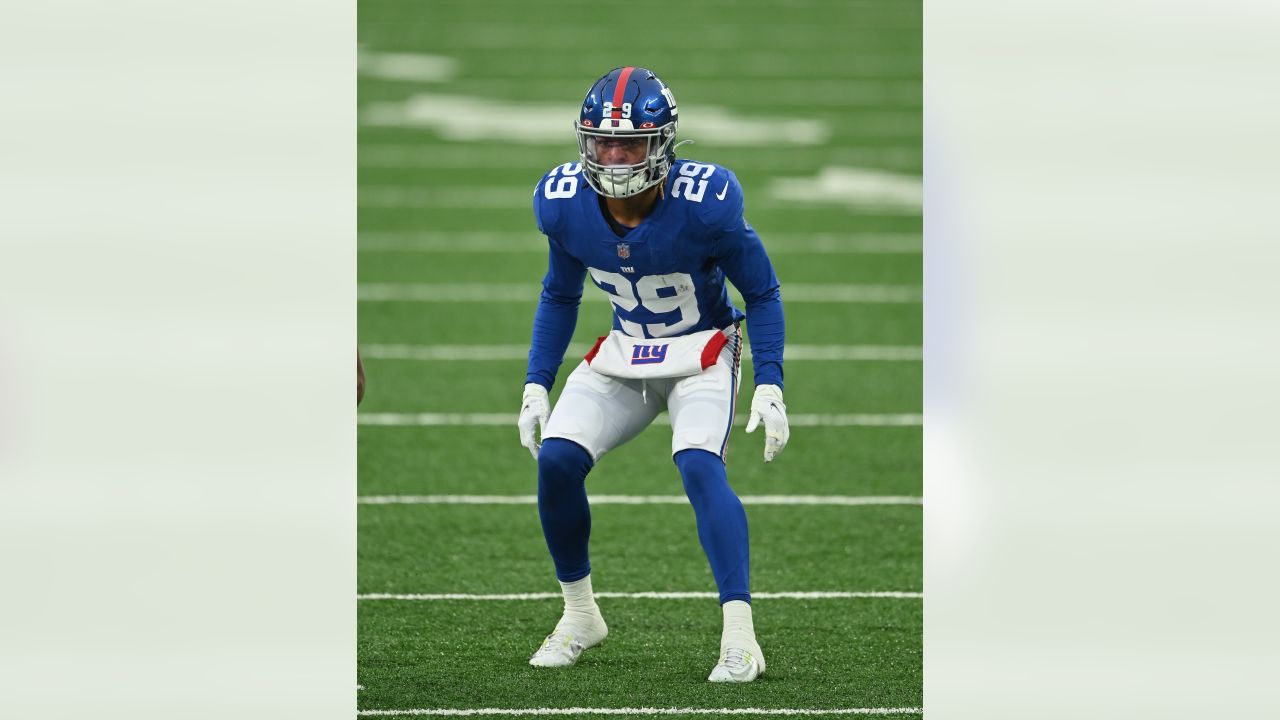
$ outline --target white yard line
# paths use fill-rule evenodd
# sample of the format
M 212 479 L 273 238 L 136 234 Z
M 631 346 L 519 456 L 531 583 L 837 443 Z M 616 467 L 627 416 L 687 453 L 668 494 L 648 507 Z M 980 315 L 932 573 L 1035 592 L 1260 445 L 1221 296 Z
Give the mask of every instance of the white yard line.
M 922 209 L 922 189 L 917 193 L 909 180 L 873 179 L 894 174 L 868 171 L 850 180 L 846 174 L 835 179 L 780 178 L 759 200 L 752 201 L 751 207 L 756 210 L 821 211 L 832 204 L 879 214 L 918 215 Z M 357 195 L 357 207 L 375 209 L 505 209 L 531 213 L 534 186 L 528 185 L 502 186 L 383 185 L 375 186 L 367 185 L 359 188 Z
M 563 599 L 562 592 L 540 592 L 535 593 L 486 594 L 450 593 L 412 593 L 408 594 L 388 593 L 366 593 L 357 595 L 357 600 L 431 601 L 523 601 Z M 876 591 L 854 592 L 816 591 L 801 591 L 797 592 L 752 592 L 752 599 L 784 599 L 801 600 L 824 599 L 923 599 L 923 593 L 906 591 Z M 650 599 L 659 600 L 718 599 L 718 592 L 595 592 L 593 597 L 608 599 Z
M 922 176 L 859 167 L 829 166 L 824 168 L 813 177 L 778 178 L 772 181 L 767 196 L 779 204 L 798 203 L 836 204 L 857 207 L 895 208 L 912 212 L 920 212 L 923 201 Z
M 454 57 L 409 53 L 382 53 L 363 51 L 358 53 L 358 71 L 360 75 L 388 80 L 419 82 L 441 82 L 452 80 L 459 72 L 459 63 Z
M 478 283 L 432 284 L 405 284 L 361 283 L 357 287 L 358 300 L 368 302 L 521 302 L 536 304 L 541 288 L 536 284 L 482 284 Z
M 366 232 L 360 234 L 358 248 L 362 252 L 468 253 L 528 253 L 542 255 L 547 254 L 547 240 L 533 230 L 526 232 Z M 900 233 L 837 234 L 833 233 L 793 234 L 768 233 L 763 236 L 766 248 L 771 255 L 799 254 L 919 254 L 923 251 L 920 234 Z
M 743 505 L 854 506 L 883 505 L 922 505 L 923 498 L 915 496 L 851 496 L 829 495 L 738 495 Z M 374 505 L 403 504 L 450 505 L 532 505 L 537 503 L 537 495 L 377 495 L 357 497 L 358 503 Z M 614 495 L 598 494 L 589 496 L 591 505 L 617 504 L 624 505 L 688 505 L 686 495 Z
M 527 359 L 530 346 L 523 345 L 362 345 L 359 350 L 362 357 L 368 359 L 429 361 L 502 361 Z M 566 357 L 581 357 L 591 349 L 585 345 L 570 345 L 566 352 Z
M 900 46 L 891 48 L 883 41 L 908 27 L 905 22 L 918 22 L 919 15 L 903 12 L 917 6 L 910 3 L 876 3 L 874 16 L 855 25 L 842 20 L 816 30 L 813 25 L 789 22 L 790 18 L 774 14 L 767 29 L 767 48 L 762 48 L 766 63 L 779 57 L 782 67 L 797 68 L 790 77 L 805 78 L 805 66 L 822 73 L 827 65 L 840 65 L 826 60 L 835 52 L 852 64 L 857 62 L 853 53 L 841 52 L 843 47 L 859 47 L 853 43 L 871 40 L 867 52 L 898 62 L 913 55 Z M 500 9 L 505 3 L 485 4 L 481 6 L 496 8 L 488 22 L 456 23 L 444 34 L 430 43 L 434 49 L 466 50 L 489 57 L 497 50 L 504 59 L 517 49 L 534 50 L 559 58 L 568 51 L 577 51 L 574 58 L 583 53 L 583 39 L 598 27 L 596 19 L 562 12 L 555 15 L 555 20 L 535 28 L 517 18 L 508 18 Z M 714 51 L 721 61 L 737 60 L 738 64 L 721 65 L 727 78 L 750 78 L 751 74 L 739 67 L 759 65 L 744 48 L 745 26 L 733 26 L 730 32 L 705 32 L 699 27 L 695 40 L 681 40 L 689 34 L 677 33 L 672 37 L 653 37 L 653 42 L 646 42 L 645 51 L 657 57 L 679 48 L 682 57 L 687 53 L 699 59 Z M 753 1 L 741 3 L 713 3 L 724 8 L 726 17 L 739 21 L 742 17 L 741 7 L 765 8 L 776 13 L 780 5 L 776 2 Z M 546 76 L 555 79 L 574 68 L 573 61 L 566 61 Z M 742 90 L 747 97 L 759 89 L 758 83 Z M 570 84 L 575 97 L 580 94 L 577 81 Z M 679 94 L 685 85 L 677 85 L 674 90 Z M 907 73 L 918 66 L 907 65 Z M 528 82 L 539 76 L 524 77 Z
M 515 426 L 518 415 L 511 413 L 361 413 L 357 415 L 359 425 L 380 426 Z M 791 427 L 903 426 L 921 426 L 924 418 L 919 414 L 795 414 L 788 417 Z M 668 413 L 660 413 L 653 423 L 661 425 L 670 425 L 670 419 Z M 735 417 L 735 425 L 746 425 L 746 419 L 746 415 Z
M 358 143 L 357 162 L 364 167 L 397 168 L 425 168 L 451 170 L 485 168 L 506 170 L 524 173 L 528 178 L 531 189 L 537 178 L 554 166 L 579 159 L 576 152 L 565 152 L 564 146 L 515 146 L 508 144 L 434 144 L 427 142 L 411 144 L 372 140 Z M 736 155 L 730 168 L 739 172 L 745 169 L 767 170 L 771 175 L 809 171 L 826 163 L 871 167 L 918 173 L 923 162 L 919 144 L 911 146 L 846 147 L 834 149 L 829 146 L 811 149 L 792 146 L 777 152 L 756 152 Z
M 358 300 L 368 302 L 518 302 L 536 304 L 541 288 L 537 283 L 454 283 L 432 284 L 392 283 L 363 283 L 358 285 Z M 922 288 L 918 286 L 837 284 L 787 284 L 782 287 L 783 302 L 846 303 L 918 303 L 922 301 Z M 736 305 L 742 306 L 741 296 L 732 291 L 729 295 Z
M 441 186 L 366 186 L 358 189 L 357 206 L 367 208 L 443 208 L 466 209 L 517 208 L 525 209 L 532 213 L 533 186 L 497 186 L 475 187 Z
M 430 231 L 416 232 L 364 232 L 359 234 L 358 249 L 365 252 L 408 252 L 439 253 L 443 252 L 476 253 L 530 252 L 545 255 L 548 251 L 547 239 L 535 230 L 524 232 L 473 231 L 461 232 L 434 232 Z
M 564 123 L 566 107 L 561 103 L 537 103 L 512 101 L 507 93 L 494 97 L 422 92 L 404 99 L 373 102 L 362 106 L 359 115 L 360 126 L 418 128 L 433 130 L 445 141 L 490 142 L 499 137 L 509 144 L 537 144 L 563 147 L 566 141 L 572 142 L 572 129 Z M 832 134 L 827 122 L 801 117 L 748 117 L 718 105 L 681 106 L 682 115 L 691 118 L 687 132 L 692 137 L 715 137 L 719 146 L 776 146 L 782 144 L 818 146 L 826 143 Z M 531 201 L 533 186 L 523 186 L 526 209 Z M 483 87 L 492 92 L 498 87 L 487 83 Z M 892 119 L 901 113 L 891 112 L 883 116 Z M 511 123 L 509 117 L 519 117 L 521 122 Z M 360 192 L 362 206 L 365 192 Z
M 774 715 L 787 716 L 826 715 L 863 715 L 880 716 L 903 715 L 922 715 L 922 708 L 842 708 L 820 709 L 789 708 L 670 708 L 635 707 L 625 708 L 600 708 L 575 707 L 571 708 L 446 708 L 387 710 L 358 710 L 358 716 L 498 716 L 521 715 Z
M 367 359 L 430 361 L 500 361 L 525 360 L 530 348 L 526 345 L 391 345 L 373 344 L 360 347 L 361 355 Z M 785 351 L 786 361 L 919 361 L 923 359 L 922 347 L 915 346 L 827 345 L 788 345 Z M 581 357 L 591 349 L 585 345 L 571 345 L 566 352 L 567 358 Z M 749 358 L 751 354 L 749 348 L 744 348 L 744 357 Z

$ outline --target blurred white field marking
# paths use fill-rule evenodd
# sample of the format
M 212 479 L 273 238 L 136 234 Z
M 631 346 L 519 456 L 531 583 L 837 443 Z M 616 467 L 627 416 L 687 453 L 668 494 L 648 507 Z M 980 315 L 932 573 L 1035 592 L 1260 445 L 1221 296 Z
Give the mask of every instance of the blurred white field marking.
M 518 415 L 514 413 L 357 413 L 359 425 L 374 426 L 515 426 Z M 907 427 L 922 426 L 924 417 L 920 414 L 795 414 L 788 417 L 790 427 L 853 427 L 896 426 Z M 653 423 L 659 425 L 670 425 L 669 413 L 659 413 Z M 747 420 L 746 415 L 738 415 L 733 422 L 737 426 L 744 426 Z
M 565 145 L 573 143 L 573 122 L 579 109 L 576 104 L 544 104 L 445 94 L 419 93 L 403 101 L 369 103 L 360 113 L 360 125 L 372 127 L 416 127 L 433 129 L 447 140 L 492 142 L 500 137 L 504 142 Z M 719 146 L 798 145 L 820 145 L 829 139 L 831 132 L 826 122 L 801 118 L 753 118 L 715 106 L 681 106 L 681 117 L 693 118 L 687 123 L 681 122 L 682 135 L 714 137 Z M 531 186 L 524 189 L 528 200 L 532 194 Z M 510 122 L 511 117 L 520 117 L 520 122 Z
M 663 708 L 641 707 L 598 708 L 584 707 L 565 708 L 475 708 L 383 709 L 358 710 L 358 716 L 505 716 L 528 715 L 695 715 L 776 715 L 780 716 L 835 715 L 867 715 L 876 716 L 905 715 L 922 715 L 922 708 L 843 708 L 821 709 L 789 708 L 695 708 L 683 707 Z
M 540 285 L 515 283 L 501 284 L 460 283 L 454 284 L 413 284 L 363 283 L 358 285 L 358 300 L 369 302 L 520 302 L 536 304 L 541 291 Z M 922 301 L 922 288 L 918 286 L 830 284 L 787 284 L 782 287 L 783 302 L 848 303 L 918 303 Z M 735 291 L 730 291 L 730 297 L 739 308 L 743 306 L 742 297 Z
M 479 707 L 475 708 L 459 707 L 418 707 L 411 710 L 359 710 L 356 715 L 375 716 L 419 715 L 456 715 L 460 716 L 509 715 L 923 715 L 924 709 L 919 707 L 851 707 L 837 708 L 774 707 L 770 708 L 748 707 Z
M 838 62 L 831 62 L 831 48 L 818 46 L 801 51 L 778 52 L 754 47 L 750 53 L 705 52 L 695 47 L 682 48 L 679 87 L 674 88 L 680 98 L 685 79 L 761 78 L 808 81 L 818 80 L 865 79 L 881 77 L 920 81 L 922 63 L 919 51 L 873 54 L 870 50 L 842 54 Z M 580 71 L 582 54 L 576 47 L 567 50 L 545 47 L 527 63 L 517 65 L 510 62 L 506 50 L 472 53 L 468 59 L 469 74 L 490 79 L 527 79 L 532 76 L 562 80 L 580 86 L 584 75 L 592 77 L 599 74 L 600 69 Z M 920 11 L 906 3 L 875 3 L 874 17 L 883 21 L 896 9 L 909 15 Z M 722 0 L 719 5 L 735 12 L 748 4 L 740 0 Z M 775 0 L 758 0 L 754 5 L 768 7 L 772 13 L 780 4 Z M 581 0 L 565 0 L 557 4 L 579 5 Z M 856 8 L 856 2 L 838 6 L 848 9 Z M 854 9 L 864 19 L 868 13 Z M 698 6 L 715 4 L 702 0 Z M 544 0 L 539 6 L 555 5 Z
M 527 359 L 529 345 L 415 345 L 373 344 L 361 346 L 361 355 L 367 359 L 430 361 L 506 361 Z M 786 361 L 919 361 L 923 359 L 922 347 L 915 346 L 825 345 L 787 345 L 785 352 Z M 591 349 L 586 345 L 572 344 L 566 352 L 566 357 L 583 356 Z M 749 358 L 751 354 L 749 348 L 744 348 L 744 356 Z
M 814 180 L 799 178 L 783 178 L 774 181 L 763 200 L 750 202 L 748 211 L 761 210 L 823 211 L 833 204 L 845 206 L 852 210 L 897 215 L 919 215 L 922 208 L 922 190 L 919 178 L 876 170 L 845 169 L 856 171 L 852 174 L 839 173 Z M 357 205 L 362 208 L 385 209 L 506 209 L 532 212 L 533 185 L 505 186 L 383 185 L 359 187 Z
M 477 209 L 502 208 L 527 208 L 532 215 L 532 201 L 534 188 L 531 184 L 527 186 L 502 186 L 466 187 L 431 185 L 415 186 L 376 186 L 359 188 L 357 201 L 358 207 L 375 208 L 407 208 L 411 209 L 432 208 Z
M 458 61 L 452 57 L 411 53 L 380 53 L 361 50 L 358 54 L 358 71 L 360 75 L 382 79 L 419 82 L 441 82 L 450 80 L 457 76 L 459 65 Z
M 558 600 L 564 598 L 560 592 L 540 592 L 513 594 L 475 594 L 455 593 L 421 594 L 370 593 L 357 595 L 358 600 L 446 601 L 450 600 L 497 601 Z M 752 599 L 854 599 L 875 598 L 898 599 L 923 599 L 923 593 L 907 591 L 879 591 L 851 592 L 803 591 L 799 592 L 752 592 Z M 593 593 L 596 598 L 677 600 L 684 599 L 717 599 L 719 594 L 712 592 L 597 592 Z
M 364 232 L 359 234 L 358 251 L 365 252 L 473 253 L 531 253 L 542 255 L 547 254 L 547 240 L 538 232 L 423 232 Z M 922 254 L 922 235 L 909 233 L 893 234 L 888 233 L 846 234 L 823 233 L 805 234 L 782 234 L 766 233 L 763 242 L 770 255 L 792 254 Z
M 365 167 L 455 169 L 499 169 L 528 172 L 531 190 L 534 181 L 553 166 L 579 159 L 575 150 L 558 148 L 469 143 L 465 144 L 445 143 L 424 138 L 423 142 L 413 144 L 364 141 L 358 145 L 358 164 Z M 788 147 L 784 148 L 759 148 L 746 152 L 734 152 L 725 163 L 732 170 L 755 169 L 775 174 L 782 172 L 804 172 L 825 164 L 872 166 L 918 173 L 922 162 L 922 148 L 917 144 L 909 146 L 898 145 L 831 148 Z M 688 158 L 695 160 L 702 158 L 698 146 L 688 147 Z
M 909 496 L 738 495 L 743 505 L 832 506 L 919 505 L 923 505 L 923 498 Z M 531 505 L 538 503 L 536 495 L 395 495 L 391 496 L 358 496 L 358 503 L 373 505 Z M 601 505 L 689 505 L 686 495 L 589 495 L 589 503 Z
M 853 207 L 897 208 L 906 211 L 920 211 L 923 206 L 923 188 L 922 177 L 866 168 L 824 167 L 815 178 L 779 178 L 772 181 L 768 191 L 771 199 L 780 202 L 841 204 Z
M 736 98 L 751 98 L 760 94 L 772 110 L 798 106 L 806 109 L 858 107 L 878 111 L 913 111 L 918 115 L 923 96 L 920 78 L 896 77 L 874 78 L 859 77 L 837 78 L 793 78 L 783 82 L 769 82 L 767 95 L 761 93 L 761 82 L 755 78 L 737 74 L 713 79 L 695 79 L 683 78 L 676 90 L 677 98 L 695 98 L 734 102 Z M 458 81 L 451 89 L 471 95 L 491 98 L 512 97 L 583 97 L 592 80 L 583 81 L 582 77 L 469 77 Z M 696 119 L 696 109 L 687 116 L 681 104 L 681 129 L 683 133 L 685 118 Z M 571 102 L 566 104 L 572 113 L 576 103 Z
M 767 37 L 769 50 L 813 51 L 816 47 L 829 53 L 813 60 L 820 64 L 831 63 L 843 53 L 842 47 L 859 47 L 861 43 L 884 44 L 886 36 L 899 38 L 905 53 L 919 54 L 918 42 L 920 34 L 918 25 L 886 24 L 878 25 L 864 19 L 856 23 L 784 23 L 777 15 L 777 3 L 770 7 L 774 14 L 753 25 L 737 25 L 742 16 L 735 9 L 730 14 L 735 24 L 719 26 L 723 32 L 707 32 L 701 25 L 674 23 L 646 38 L 645 51 L 655 53 L 684 53 L 694 48 L 702 52 L 715 50 L 739 57 L 759 37 Z M 535 50 L 540 52 L 557 47 L 581 48 L 585 38 L 599 29 L 594 23 L 557 22 L 539 24 L 535 33 L 530 23 L 480 24 L 459 24 L 448 33 L 431 41 L 433 47 L 463 50 Z M 679 97 L 679 86 L 673 88 Z M 580 97 L 585 88 L 575 93 Z

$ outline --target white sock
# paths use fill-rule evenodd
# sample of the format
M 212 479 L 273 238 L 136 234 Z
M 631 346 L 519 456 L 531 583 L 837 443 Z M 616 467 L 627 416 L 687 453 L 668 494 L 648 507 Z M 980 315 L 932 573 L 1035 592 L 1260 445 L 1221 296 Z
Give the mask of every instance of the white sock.
M 751 604 L 745 601 L 735 600 L 724 603 L 722 607 L 724 622 L 721 645 L 721 652 L 730 647 L 735 647 L 747 649 L 757 647 L 753 624 Z
M 584 627 L 596 624 L 600 616 L 599 608 L 594 599 L 590 575 L 570 583 L 561 582 L 564 599 L 564 618 Z

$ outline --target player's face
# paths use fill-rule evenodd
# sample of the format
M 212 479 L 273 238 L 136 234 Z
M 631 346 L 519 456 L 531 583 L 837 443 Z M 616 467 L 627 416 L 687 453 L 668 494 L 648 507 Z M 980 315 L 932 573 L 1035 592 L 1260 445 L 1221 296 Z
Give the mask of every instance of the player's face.
M 645 161 L 647 153 L 647 139 L 642 137 L 599 137 L 592 140 L 594 147 L 595 161 L 604 165 L 635 165 Z

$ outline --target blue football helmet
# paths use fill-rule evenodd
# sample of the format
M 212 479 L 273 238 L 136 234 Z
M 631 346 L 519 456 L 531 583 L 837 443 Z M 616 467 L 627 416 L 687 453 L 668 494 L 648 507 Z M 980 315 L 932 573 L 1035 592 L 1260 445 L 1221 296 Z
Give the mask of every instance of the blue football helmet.
M 575 127 L 586 177 L 592 188 L 601 195 L 614 198 L 630 197 L 647 190 L 665 179 L 675 159 L 677 120 L 677 105 L 673 94 L 652 71 L 637 67 L 623 67 L 612 70 L 595 82 L 585 98 Z

